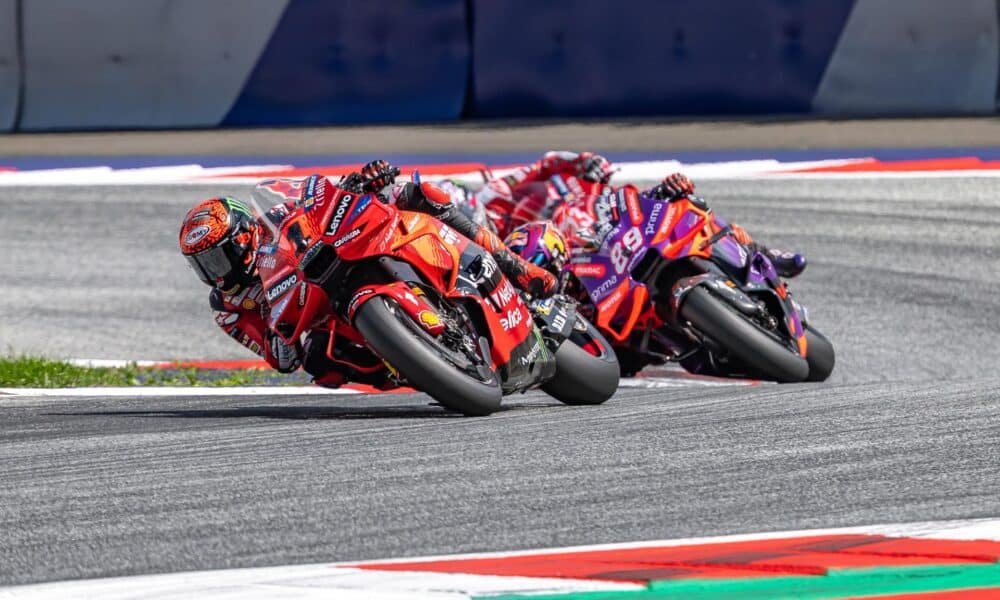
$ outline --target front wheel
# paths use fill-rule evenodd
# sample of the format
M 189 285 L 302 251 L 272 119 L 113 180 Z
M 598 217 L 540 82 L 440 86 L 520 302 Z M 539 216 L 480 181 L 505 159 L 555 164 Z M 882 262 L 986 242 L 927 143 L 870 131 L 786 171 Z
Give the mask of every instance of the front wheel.
M 567 405 L 596 405 L 607 401 L 617 390 L 620 378 L 618 361 L 611 346 L 599 331 L 588 321 L 577 314 L 576 324 L 570 337 L 562 343 L 555 353 L 556 365 L 556 375 L 542 386 L 542 390 Z
M 807 348 L 807 360 L 809 367 L 809 373 L 806 380 L 812 382 L 821 382 L 826 380 L 832 372 L 835 364 L 835 352 L 832 344 L 829 339 L 819 331 L 808 326 L 806 330 Z
M 354 326 L 364 337 L 370 348 L 404 377 L 409 384 L 433 397 L 445 407 L 470 416 L 485 416 L 500 408 L 502 395 L 499 378 L 481 359 L 448 347 L 417 324 L 392 300 L 379 296 L 368 301 L 359 308 L 354 318 Z
M 806 380 L 810 370 L 806 360 L 783 345 L 776 339 L 746 319 L 702 287 L 695 287 L 688 292 L 680 308 L 680 316 L 717 344 L 728 351 L 740 363 L 745 365 L 759 378 L 780 382 L 800 382 Z

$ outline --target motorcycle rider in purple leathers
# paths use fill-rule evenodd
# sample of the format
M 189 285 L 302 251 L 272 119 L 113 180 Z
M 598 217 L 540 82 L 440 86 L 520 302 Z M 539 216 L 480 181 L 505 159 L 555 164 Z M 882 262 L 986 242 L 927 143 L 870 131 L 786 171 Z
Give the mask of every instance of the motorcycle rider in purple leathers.
M 515 228 L 528 222 L 551 219 L 566 233 L 581 226 L 579 222 L 562 222 L 574 212 L 578 215 L 584 210 L 583 220 L 592 223 L 591 227 L 598 230 L 607 224 L 601 222 L 610 216 L 593 212 L 593 202 L 585 203 L 584 196 L 594 197 L 614 192 L 614 188 L 608 183 L 615 170 L 609 160 L 598 154 L 589 152 L 549 151 L 537 161 L 506 175 L 488 180 L 482 189 L 476 192 L 456 189 L 470 201 L 483 208 L 502 239 Z M 779 275 L 789 278 L 799 275 L 806 268 L 806 259 L 803 255 L 765 246 L 756 241 L 739 225 L 730 223 L 731 233 L 740 243 L 768 254 Z M 680 172 L 665 177 L 658 185 L 640 193 L 668 200 L 691 195 L 694 191 L 694 183 Z M 526 192 L 530 187 L 556 177 L 570 189 L 580 192 L 553 199 Z M 576 207 L 566 206 L 578 202 Z

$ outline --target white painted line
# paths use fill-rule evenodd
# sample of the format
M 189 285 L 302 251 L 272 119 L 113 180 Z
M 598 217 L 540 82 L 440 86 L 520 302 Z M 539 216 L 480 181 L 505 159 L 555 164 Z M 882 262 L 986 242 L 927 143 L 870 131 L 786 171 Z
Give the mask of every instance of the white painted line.
M 901 524 L 880 524 L 852 527 L 781 531 L 706 537 L 698 537 L 636 542 L 614 543 L 513 551 L 442 555 L 373 561 L 359 561 L 336 563 L 332 566 L 353 566 L 386 563 L 400 564 L 444 560 L 486 558 L 500 558 L 514 556 L 531 556 L 562 552 L 572 553 L 594 551 L 710 544 L 843 534 L 861 534 L 955 540 L 985 540 L 1000 541 L 1000 518 L 989 518 L 980 519 L 918 522 Z
M 0 396 L 29 397 L 201 397 L 291 396 L 360 394 L 358 390 L 325 388 L 316 386 L 258 386 L 236 387 L 137 387 L 91 387 L 69 388 L 10 388 L 0 389 Z
M 446 555 L 373 561 L 220 570 L 58 582 L 0 588 L 0 600 L 50 600 L 66 598 L 100 598 L 104 600 L 124 600 L 136 598 L 152 598 L 158 600 L 178 600 L 190 598 L 217 600 L 277 598 L 303 600 L 335 598 L 341 600 L 468 600 L 475 597 L 512 593 L 532 594 L 645 589 L 639 584 L 559 578 L 512 577 L 412 571 L 383 571 L 355 568 L 359 565 L 375 566 L 379 563 L 411 563 L 442 560 L 530 556 L 554 553 L 713 544 L 839 534 L 862 534 L 939 539 L 971 540 L 976 539 L 1000 541 L 1000 518 L 928 522 L 763 533 L 540 549 L 524 551 Z
M 682 163 L 675 160 L 620 162 L 613 183 L 629 181 L 638 183 L 656 181 L 669 172 L 682 171 L 697 180 L 788 179 L 826 179 L 917 178 L 1000 177 L 1000 169 L 908 171 L 881 171 L 880 167 L 888 168 L 893 163 L 880 163 L 869 157 L 783 162 L 772 159 L 694 163 Z M 132 185 L 217 185 L 252 184 L 264 178 L 264 174 L 294 168 L 289 165 L 251 165 L 206 168 L 196 164 L 126 169 L 112 169 L 106 166 L 60 169 L 50 169 L 0 172 L 0 186 L 53 186 Z M 474 184 L 483 182 L 479 172 L 456 172 L 426 176 L 428 180 L 458 178 Z M 808 169 L 830 168 L 869 163 L 873 170 L 850 172 L 801 172 Z M 495 168 L 492 173 L 498 177 L 508 170 Z M 323 165 L 317 165 L 319 171 Z
M 136 598 L 153 598 L 157 600 L 186 600 L 190 598 L 257 600 L 277 598 L 303 600 L 323 599 L 350 600 L 466 600 L 473 596 L 519 593 L 526 594 L 642 590 L 644 586 L 633 584 L 567 579 L 414 572 L 387 572 L 335 567 L 325 564 L 212 571 L 61 582 L 4 588 L 0 588 L 0 599 L 60 600 L 64 598 L 99 598 L 103 600 L 124 600 Z
M 717 387 L 740 386 L 752 385 L 757 382 L 735 379 L 731 381 L 706 380 L 694 378 L 669 378 L 647 377 L 637 377 L 635 378 L 621 378 L 619 384 L 619 388 L 646 389 L 677 388 L 704 387 Z
M 63 361 L 74 366 L 89 368 L 124 368 L 133 365 L 139 367 L 152 367 L 169 364 L 167 361 L 139 360 L 105 359 L 92 359 L 74 358 Z

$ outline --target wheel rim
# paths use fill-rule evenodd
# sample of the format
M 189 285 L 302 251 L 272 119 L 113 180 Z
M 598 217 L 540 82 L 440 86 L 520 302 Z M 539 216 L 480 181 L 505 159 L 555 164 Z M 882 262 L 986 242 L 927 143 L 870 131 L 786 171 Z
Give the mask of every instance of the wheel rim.
M 591 333 L 591 326 L 579 315 L 577 315 L 572 333 L 567 341 L 576 345 L 588 353 L 598 358 L 604 358 L 608 356 L 611 351 L 604 340 L 598 338 Z
M 495 380 L 495 375 L 477 353 L 474 360 L 466 353 L 450 348 L 417 324 L 392 299 L 386 299 L 385 304 L 388 311 L 394 318 L 410 331 L 426 346 L 447 362 L 464 374 L 484 384 L 492 384 Z M 471 347 L 477 347 L 473 343 Z

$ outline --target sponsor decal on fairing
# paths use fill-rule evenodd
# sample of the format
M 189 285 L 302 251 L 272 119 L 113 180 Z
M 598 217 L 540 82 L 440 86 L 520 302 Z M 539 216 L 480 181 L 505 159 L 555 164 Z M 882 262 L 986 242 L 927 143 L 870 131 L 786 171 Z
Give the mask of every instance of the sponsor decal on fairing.
M 344 236 L 336 240 L 333 244 L 334 248 L 337 248 L 359 236 L 363 228 L 358 228 L 353 230 Z
M 344 194 L 336 206 L 334 213 L 326 232 L 326 236 L 335 236 L 346 214 L 347 210 L 354 198 L 353 194 Z
M 266 299 L 269 303 L 286 292 L 298 282 L 297 274 L 293 273 L 288 276 L 277 284 L 269 289 L 266 294 Z
M 374 290 L 370 288 L 366 288 L 356 293 L 350 302 L 347 308 L 348 317 L 352 317 L 360 302 L 366 297 L 373 294 Z
M 519 306 L 513 309 L 508 310 L 505 316 L 501 317 L 500 321 L 502 326 L 505 331 L 509 331 L 520 325 L 524 321 L 524 316 Z
M 618 282 L 618 275 L 613 275 L 597 287 L 591 292 L 591 299 L 595 302 L 603 295 L 609 292 Z

